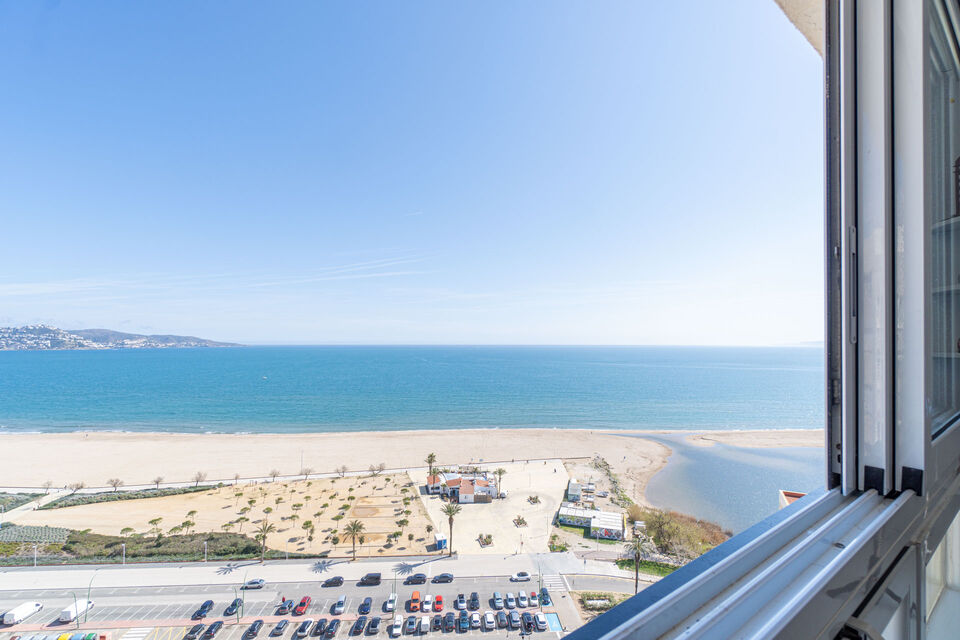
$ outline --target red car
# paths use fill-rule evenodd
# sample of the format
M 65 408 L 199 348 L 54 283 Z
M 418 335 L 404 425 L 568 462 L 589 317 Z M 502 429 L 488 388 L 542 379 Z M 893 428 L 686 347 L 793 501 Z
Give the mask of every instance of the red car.
M 307 610 L 311 602 L 311 598 L 308 596 L 304 596 L 296 607 L 293 611 L 294 615 L 303 615 Z
M 435 612 L 441 612 L 443 609 L 443 599 L 441 595 L 437 595 L 434 599 L 434 603 L 433 607 Z

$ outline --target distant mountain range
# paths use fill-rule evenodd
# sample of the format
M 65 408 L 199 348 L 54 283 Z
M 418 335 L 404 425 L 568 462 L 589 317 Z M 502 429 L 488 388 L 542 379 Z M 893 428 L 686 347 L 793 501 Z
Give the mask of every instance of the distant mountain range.
M 28 325 L 19 327 L 0 327 L 0 350 L 71 350 L 116 349 L 172 348 L 225 347 L 242 346 L 237 344 L 220 342 L 189 336 L 165 335 L 143 335 L 126 333 L 103 329 L 65 330 L 45 325 Z

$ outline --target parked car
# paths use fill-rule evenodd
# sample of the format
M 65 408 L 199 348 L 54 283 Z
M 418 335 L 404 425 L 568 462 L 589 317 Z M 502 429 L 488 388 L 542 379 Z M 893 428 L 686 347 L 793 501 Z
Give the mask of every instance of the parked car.
M 325 634 L 325 638 L 333 638 L 336 634 L 342 622 L 338 619 L 332 619 L 327 627 L 327 630 Z
M 201 604 L 200 608 L 195 611 L 192 617 L 193 620 L 199 620 L 205 617 L 210 611 L 213 608 L 214 604 L 212 600 L 208 600 Z
M 478 592 L 472 592 L 469 600 L 468 607 L 471 610 L 479 610 L 480 606 L 480 600 Z
M 530 632 L 534 631 L 535 627 L 533 615 L 529 612 L 524 612 L 522 615 L 522 626 L 525 632 Z
M 453 574 L 449 573 L 442 573 L 433 577 L 432 580 L 433 583 L 451 583 L 454 579 Z
M 458 620 L 458 631 L 462 633 L 468 631 L 470 627 L 469 615 L 466 610 L 462 610 L 459 615 Z
M 529 604 L 531 607 L 535 607 L 539 606 L 538 597 L 538 593 L 534 591 L 529 593 Z
M 414 616 L 410 615 L 406 620 L 404 627 L 404 634 L 411 635 L 416 633 L 418 623 L 418 619 Z
M 205 627 L 205 624 L 196 624 L 189 630 L 185 636 L 185 640 L 196 640 L 202 633 Z
M 270 633 L 270 636 L 279 636 L 283 634 L 289 623 L 286 619 L 278 621 Z
M 293 612 L 294 615 L 301 615 L 305 614 L 310 605 L 312 601 L 311 596 L 304 596 L 297 605 Z
M 492 611 L 486 611 L 483 617 L 483 624 L 484 630 L 488 631 L 496 629 L 496 622 L 494 614 Z
M 265 622 L 261 619 L 257 619 L 252 623 L 250 625 L 245 632 L 244 637 L 248 639 L 256 637 L 263 626 Z
M 350 635 L 360 635 L 363 631 L 367 621 L 367 616 L 360 615 L 356 620 L 352 626 L 350 631 Z
M 419 591 L 414 591 L 409 602 L 409 612 L 419 612 L 421 608 L 421 596 Z
M 470 615 L 470 625 L 472 629 L 479 629 L 481 625 L 481 618 L 479 614 L 475 612 Z
M 344 580 L 342 576 L 333 576 L 324 581 L 321 585 L 323 587 L 338 587 L 343 585 Z
M 208 627 L 205 633 L 200 637 L 206 640 L 211 640 L 215 637 L 217 633 L 223 626 L 223 621 L 215 621 Z
M 315 637 L 319 637 L 323 635 L 326 630 L 328 622 L 326 618 L 320 618 L 315 624 L 311 632 L 311 636 Z
M 464 594 L 460 593 L 457 597 L 454 604 L 455 609 L 460 610 L 466 610 L 466 599 Z
M 496 616 L 498 628 L 506 628 L 508 624 L 508 620 L 506 612 L 502 610 L 497 612 Z
M 262 579 L 251 579 L 244 583 L 241 588 L 244 589 L 262 589 L 265 585 L 265 581 Z
M 334 615 L 340 615 L 344 613 L 346 604 L 346 595 L 341 595 L 331 608 L 331 613 Z
M 430 616 L 421 616 L 419 621 L 418 630 L 420 635 L 425 635 L 429 633 L 430 627 Z
M 426 584 L 426 575 L 422 573 L 418 573 L 409 576 L 404 580 L 404 584 L 407 585 Z
M 516 608 L 516 600 L 514 594 L 511 592 L 507 592 L 505 600 L 505 607 L 508 609 L 512 609 Z
M 552 600 L 546 587 L 542 587 L 540 591 L 540 601 L 544 606 L 548 606 L 552 604 Z
M 364 615 L 369 614 L 371 610 L 372 606 L 372 597 L 366 597 L 359 606 L 358 610 L 359 614 Z
M 531 575 L 527 572 L 521 571 L 516 573 L 511 576 L 510 580 L 514 582 L 523 582 L 531 580 Z
M 518 592 L 517 598 L 518 606 L 521 607 L 526 607 L 529 605 L 528 598 L 525 592 Z
M 368 573 L 360 580 L 359 584 L 362 586 L 375 586 L 381 584 L 381 574 L 377 572 L 378 573 Z
M 298 626 L 293 635 L 297 638 L 302 638 L 306 637 L 309 633 L 314 622 L 314 620 L 309 618 L 302 621 Z
M 398 597 L 396 593 L 391 593 L 387 599 L 384 604 L 384 610 L 387 612 L 394 612 L 396 607 L 396 602 Z
M 379 632 L 379 628 L 381 620 L 379 616 L 373 616 L 369 621 L 366 630 L 366 635 L 375 635 Z
M 438 631 L 442 630 L 443 624 L 443 616 L 440 614 L 435 614 L 432 619 L 431 628 L 433 630 Z
M 514 629 L 520 629 L 520 620 L 521 620 L 519 612 L 515 611 L 511 611 L 509 614 L 509 628 Z
M 429 612 L 432 608 L 433 604 L 433 596 L 430 594 L 425 594 L 422 601 L 421 606 L 421 610 L 425 612 Z
M 547 631 L 547 620 L 545 616 L 542 612 L 535 613 L 534 620 L 535 624 L 538 631 Z
M 242 606 L 243 602 L 240 598 L 235 598 L 231 603 L 224 611 L 224 616 L 231 616 L 237 613 Z
M 452 612 L 448 612 L 444 617 L 444 632 L 450 632 L 454 631 L 456 624 L 456 615 Z
M 394 618 L 392 626 L 389 628 L 388 632 L 391 636 L 395 637 L 399 637 L 402 633 L 403 625 L 404 620 L 402 615 L 398 614 Z
M 504 603 L 503 597 L 500 592 L 494 592 L 492 600 L 493 600 L 493 605 L 494 609 L 499 610 L 503 609 Z
M 444 601 L 442 595 L 437 595 L 434 600 L 434 611 L 439 612 L 443 611 L 443 607 Z
M 290 613 L 294 605 L 295 604 L 293 600 L 283 600 L 278 607 L 275 615 L 286 615 Z

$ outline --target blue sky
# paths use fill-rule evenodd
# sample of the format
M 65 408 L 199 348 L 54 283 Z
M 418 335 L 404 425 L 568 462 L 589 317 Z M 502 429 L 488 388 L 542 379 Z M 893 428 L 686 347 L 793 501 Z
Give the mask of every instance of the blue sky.
M 180 333 L 252 343 L 788 344 L 822 338 L 822 61 L 771 0 L 685 3 L 629 2 L 231 2 L 88 0 L 82 3 L 0 1 L 0 325 L 44 322 L 67 328 L 103 327 L 136 332 Z

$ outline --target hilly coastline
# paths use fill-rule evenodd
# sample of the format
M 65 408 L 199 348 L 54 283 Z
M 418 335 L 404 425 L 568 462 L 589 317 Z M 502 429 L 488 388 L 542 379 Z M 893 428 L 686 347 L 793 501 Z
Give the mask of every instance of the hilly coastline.
M 65 330 L 45 325 L 28 325 L 19 327 L 0 327 L 0 350 L 76 350 L 123 349 L 189 348 L 237 347 L 242 345 L 214 341 L 191 336 L 163 335 L 147 335 L 127 333 L 104 329 Z

